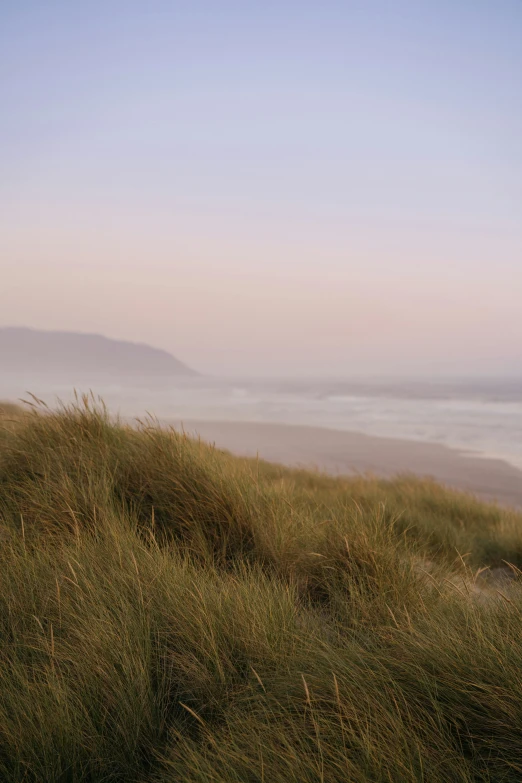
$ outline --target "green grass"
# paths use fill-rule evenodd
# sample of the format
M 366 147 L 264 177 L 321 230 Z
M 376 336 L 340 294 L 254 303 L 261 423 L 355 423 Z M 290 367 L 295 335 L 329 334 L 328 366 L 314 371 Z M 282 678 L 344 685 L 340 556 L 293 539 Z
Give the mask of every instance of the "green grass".
M 87 398 L 73 407 L 22 414 L 11 407 L 0 419 L 0 780 L 21 782 L 242 783 L 431 782 L 513 782 L 522 780 L 522 605 L 516 577 L 522 565 L 522 516 L 407 477 L 393 481 L 336 479 L 231 456 L 146 421 L 134 429 L 112 421 L 102 407 Z M 515 579 L 499 592 L 478 574 L 481 568 L 512 563 Z

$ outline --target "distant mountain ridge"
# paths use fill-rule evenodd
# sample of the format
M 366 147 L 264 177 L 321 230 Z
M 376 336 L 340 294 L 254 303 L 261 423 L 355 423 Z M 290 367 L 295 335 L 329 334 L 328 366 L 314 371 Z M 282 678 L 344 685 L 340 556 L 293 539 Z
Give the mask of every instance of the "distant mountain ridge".
M 149 377 L 192 376 L 199 374 L 166 351 L 144 344 L 112 339 L 101 335 L 60 331 L 46 331 L 22 327 L 0 327 L 0 372 L 53 375 L 65 378 L 94 376 L 114 377 L 145 376 Z

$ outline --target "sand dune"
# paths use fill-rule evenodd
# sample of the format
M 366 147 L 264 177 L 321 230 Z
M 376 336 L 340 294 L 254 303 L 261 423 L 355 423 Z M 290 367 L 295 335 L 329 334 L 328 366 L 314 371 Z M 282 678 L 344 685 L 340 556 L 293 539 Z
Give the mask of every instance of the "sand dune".
M 187 421 L 182 423 L 170 421 L 177 428 L 183 427 L 188 433 L 200 435 L 203 439 L 239 455 L 254 456 L 291 466 L 312 467 L 335 475 L 369 473 L 382 477 L 389 477 L 403 473 L 432 477 L 445 485 L 471 492 L 487 500 L 497 500 L 500 504 L 522 507 L 522 471 L 499 459 L 486 458 L 440 445 L 403 440 L 373 437 L 358 433 L 331 430 L 323 428 L 235 422 Z

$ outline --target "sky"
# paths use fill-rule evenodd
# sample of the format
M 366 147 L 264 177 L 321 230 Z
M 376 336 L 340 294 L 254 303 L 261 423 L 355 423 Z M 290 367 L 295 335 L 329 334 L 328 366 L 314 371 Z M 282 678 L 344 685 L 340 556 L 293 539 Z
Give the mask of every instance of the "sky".
M 4 0 L 0 7 L 0 324 L 98 333 L 162 347 L 202 372 L 227 375 L 292 376 L 522 374 L 522 9 L 521 0 L 397 0 L 325 1 L 93 0 L 87 3 Z

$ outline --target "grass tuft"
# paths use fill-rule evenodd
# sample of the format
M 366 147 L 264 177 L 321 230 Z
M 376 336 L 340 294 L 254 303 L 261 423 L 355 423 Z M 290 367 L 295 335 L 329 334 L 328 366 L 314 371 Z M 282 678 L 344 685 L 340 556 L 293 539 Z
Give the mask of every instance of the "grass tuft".
M 508 782 L 522 780 L 522 591 L 522 515 L 406 476 L 393 481 L 339 479 L 236 458 L 145 420 L 132 428 L 112 419 L 93 397 L 56 410 L 4 408 L 0 423 L 0 780 L 19 782 L 252 783 L 371 781 L 386 783 Z

